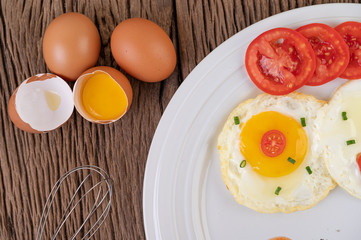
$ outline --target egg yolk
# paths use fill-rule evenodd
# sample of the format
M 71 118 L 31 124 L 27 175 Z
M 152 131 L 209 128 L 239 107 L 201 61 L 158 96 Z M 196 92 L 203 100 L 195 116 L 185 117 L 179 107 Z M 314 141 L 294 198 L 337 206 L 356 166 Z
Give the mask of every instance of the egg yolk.
M 297 169 L 304 159 L 306 155 L 308 146 L 308 141 L 307 136 L 301 124 L 291 117 L 282 114 L 274 111 L 267 111 L 255 115 L 247 121 L 244 125 L 240 135 L 240 150 L 242 154 L 255 171 L 264 176 L 271 177 L 278 177 L 286 175 Z
M 116 81 L 107 74 L 103 73 L 98 73 L 88 79 L 87 79 L 82 90 L 82 103 L 85 109 L 90 115 L 98 120 L 111 120 L 118 119 L 126 111 L 127 105 L 127 99 L 126 95 L 124 91 Z

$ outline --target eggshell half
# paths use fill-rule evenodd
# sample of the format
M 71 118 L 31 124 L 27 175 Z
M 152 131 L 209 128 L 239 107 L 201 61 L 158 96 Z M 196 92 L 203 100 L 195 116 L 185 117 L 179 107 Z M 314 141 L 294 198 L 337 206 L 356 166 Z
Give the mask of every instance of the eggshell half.
M 53 74 L 46 73 L 44 74 L 39 74 L 29 78 L 22 82 L 12 95 L 9 101 L 8 107 L 8 111 L 11 121 L 19 128 L 27 132 L 34 133 L 40 133 L 53 130 L 64 124 L 70 117 L 73 111 L 74 105 L 72 99 L 72 91 L 65 81 L 59 77 Z M 59 103 L 55 110 L 51 110 L 49 107 L 45 96 L 45 92 L 54 92 L 59 99 Z
M 120 119 L 129 109 L 131 105 L 133 97 L 133 93 L 131 85 L 129 81 L 126 76 L 116 69 L 106 66 L 98 66 L 87 70 L 81 74 L 81 75 L 77 80 L 74 86 L 73 90 L 73 94 L 74 104 L 76 108 L 80 115 L 81 115 L 86 119 L 91 122 L 102 124 L 106 124 L 111 123 Z M 102 120 L 96 119 L 89 114 L 85 109 L 81 101 L 82 93 L 83 86 L 88 78 L 97 73 L 97 72 L 101 72 L 106 74 L 110 76 L 113 80 L 117 82 L 124 92 L 127 98 L 127 106 L 126 110 L 120 117 L 116 119 L 106 120 Z

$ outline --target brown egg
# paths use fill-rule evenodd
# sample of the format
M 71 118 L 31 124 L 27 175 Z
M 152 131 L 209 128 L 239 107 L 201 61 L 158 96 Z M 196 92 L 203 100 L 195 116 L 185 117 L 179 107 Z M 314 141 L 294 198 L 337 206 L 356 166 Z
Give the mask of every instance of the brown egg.
M 129 109 L 131 105 L 133 96 L 132 88 L 127 78 L 119 71 L 113 68 L 105 66 L 99 66 L 87 70 L 79 77 L 74 86 L 73 93 L 74 104 L 79 114 L 89 121 L 102 124 L 105 124 L 113 122 L 121 118 Z
M 158 82 L 167 78 L 174 70 L 176 63 L 176 53 L 172 41 L 161 27 L 154 23 L 148 20 L 140 18 L 131 18 L 120 23 L 114 30 L 111 37 L 111 50 L 114 58 L 118 65 L 129 74 L 138 79 L 147 82 Z
M 43 53 L 45 61 L 48 67 L 52 72 L 66 80 L 71 81 L 75 81 L 80 75 L 83 72 L 96 64 L 99 56 L 101 43 L 99 34 L 97 29 L 93 22 L 89 18 L 82 14 L 78 13 L 66 13 L 59 16 L 52 21 L 46 30 L 43 40 Z

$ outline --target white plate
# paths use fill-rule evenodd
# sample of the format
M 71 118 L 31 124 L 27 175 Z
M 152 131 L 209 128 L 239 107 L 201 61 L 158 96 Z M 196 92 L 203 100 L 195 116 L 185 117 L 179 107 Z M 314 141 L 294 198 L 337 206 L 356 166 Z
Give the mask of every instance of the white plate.
M 361 21 L 361 4 L 328 4 L 301 8 L 276 15 L 259 22 L 241 31 L 225 42 L 206 57 L 191 73 L 179 88 L 169 104 L 158 126 L 149 152 L 144 180 L 143 201 L 144 220 L 147 239 L 238 239 L 263 240 L 278 236 L 287 236 L 294 240 L 317 239 L 361 239 L 361 229 L 359 225 L 361 215 L 361 201 L 350 196 L 340 188 L 335 189 L 323 200 L 311 209 L 288 214 L 262 214 L 237 204 L 223 183 L 221 176 L 219 159 L 216 144 L 216 140 L 222 126 L 231 110 L 246 99 L 254 97 L 260 92 L 249 79 L 244 66 L 244 56 L 247 46 L 256 36 L 269 29 L 279 27 L 295 28 L 308 23 L 320 22 L 334 26 L 345 21 Z M 344 80 L 339 79 L 319 87 L 302 87 L 300 91 L 312 94 L 321 99 L 329 99 L 333 92 Z

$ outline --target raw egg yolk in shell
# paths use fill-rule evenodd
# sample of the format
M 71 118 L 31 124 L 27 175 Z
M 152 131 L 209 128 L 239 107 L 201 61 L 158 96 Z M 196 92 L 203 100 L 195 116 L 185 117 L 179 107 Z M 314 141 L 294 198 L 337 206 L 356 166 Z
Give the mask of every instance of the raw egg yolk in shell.
M 251 117 L 244 125 L 240 135 L 240 150 L 242 154 L 255 171 L 264 176 L 271 177 L 279 177 L 287 175 L 297 169 L 304 159 L 306 155 L 308 146 L 308 141 L 306 133 L 300 123 L 293 118 L 274 111 L 268 111 L 257 114 Z
M 126 110 L 127 106 L 127 98 L 125 93 L 118 83 L 107 74 L 103 73 L 99 73 L 88 79 L 83 89 L 82 94 L 82 101 L 85 108 L 87 112 L 95 118 L 99 120 L 106 120 L 119 118 Z

